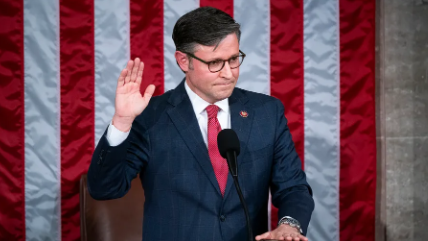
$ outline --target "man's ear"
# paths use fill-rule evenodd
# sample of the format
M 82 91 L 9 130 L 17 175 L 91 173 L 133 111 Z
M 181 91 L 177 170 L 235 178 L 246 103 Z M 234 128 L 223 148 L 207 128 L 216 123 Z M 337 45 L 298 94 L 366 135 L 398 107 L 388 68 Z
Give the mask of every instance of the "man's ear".
M 175 56 L 177 63 L 181 69 L 182 71 L 186 73 L 189 69 L 189 59 L 186 54 L 180 51 L 176 51 L 175 54 Z

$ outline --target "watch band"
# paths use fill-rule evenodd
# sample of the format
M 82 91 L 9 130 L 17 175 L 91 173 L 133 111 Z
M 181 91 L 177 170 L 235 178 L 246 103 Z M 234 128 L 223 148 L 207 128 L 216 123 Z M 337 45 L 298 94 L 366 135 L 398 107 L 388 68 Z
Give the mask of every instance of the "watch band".
M 286 224 L 292 227 L 293 227 L 297 228 L 301 235 L 302 234 L 303 236 L 303 230 L 302 230 L 299 222 L 295 219 L 289 216 L 285 216 L 279 220 L 278 225 L 278 226 L 282 224 Z

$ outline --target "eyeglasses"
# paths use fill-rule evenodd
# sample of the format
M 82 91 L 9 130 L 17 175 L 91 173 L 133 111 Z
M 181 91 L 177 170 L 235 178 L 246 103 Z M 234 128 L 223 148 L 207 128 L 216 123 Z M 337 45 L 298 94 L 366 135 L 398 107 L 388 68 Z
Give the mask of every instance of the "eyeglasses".
M 242 63 L 246 55 L 246 54 L 239 50 L 240 54 L 238 56 L 234 56 L 227 60 L 218 59 L 211 61 L 208 62 L 201 59 L 190 53 L 185 53 L 188 55 L 193 58 L 198 60 L 199 61 L 208 65 L 208 67 L 209 71 L 213 73 L 221 71 L 224 68 L 226 60 L 228 62 L 231 69 L 234 69 L 239 67 Z

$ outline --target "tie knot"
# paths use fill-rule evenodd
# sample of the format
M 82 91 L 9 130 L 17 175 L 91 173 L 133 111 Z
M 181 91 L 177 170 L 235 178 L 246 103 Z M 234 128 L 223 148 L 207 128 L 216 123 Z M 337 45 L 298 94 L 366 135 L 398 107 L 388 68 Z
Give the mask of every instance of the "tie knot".
M 214 118 L 218 117 L 217 116 L 217 112 L 218 114 L 219 107 L 215 105 L 208 105 L 210 106 L 206 107 L 206 109 L 208 116 L 209 119 Z

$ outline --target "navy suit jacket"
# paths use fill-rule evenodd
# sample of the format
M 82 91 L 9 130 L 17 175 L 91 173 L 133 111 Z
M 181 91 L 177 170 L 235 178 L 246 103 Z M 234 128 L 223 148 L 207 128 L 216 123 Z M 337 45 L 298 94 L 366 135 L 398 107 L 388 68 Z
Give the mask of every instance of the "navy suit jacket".
M 222 197 L 194 111 L 185 89 L 183 81 L 177 88 L 157 97 L 152 98 L 147 108 L 135 119 L 128 138 L 118 146 L 111 148 L 104 134 L 100 140 L 93 155 L 88 174 L 88 190 L 92 197 L 99 200 L 120 198 L 126 194 L 130 187 L 131 181 L 139 172 L 145 194 L 143 229 L 143 241 L 167 241 L 212 240 L 237 241 L 248 240 L 244 213 L 230 173 L 228 177 L 224 198 Z M 229 100 L 231 119 L 231 126 L 240 140 L 241 152 L 237 159 L 240 185 L 249 210 L 254 236 L 267 231 L 267 212 L 269 187 L 272 193 L 272 202 L 279 210 L 278 217 L 289 216 L 299 220 L 305 233 L 314 207 L 311 189 L 301 168 L 301 162 L 296 152 L 287 124 L 282 103 L 273 97 L 235 88 Z M 240 111 L 247 111 L 248 117 L 241 117 Z

